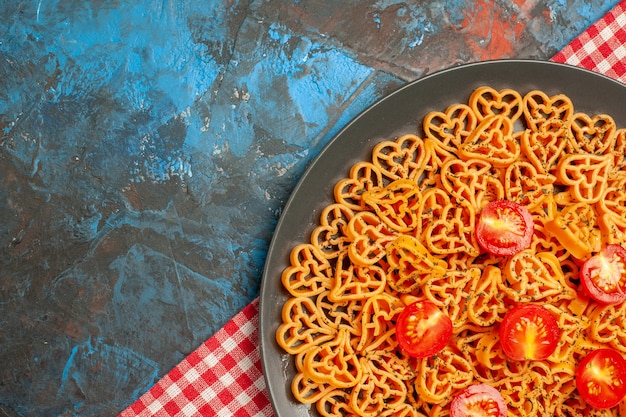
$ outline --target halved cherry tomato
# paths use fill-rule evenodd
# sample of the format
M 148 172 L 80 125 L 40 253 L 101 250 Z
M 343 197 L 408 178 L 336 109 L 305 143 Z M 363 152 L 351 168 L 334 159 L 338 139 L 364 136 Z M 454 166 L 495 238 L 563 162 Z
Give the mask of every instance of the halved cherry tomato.
M 579 393 L 586 403 L 595 408 L 601 409 L 612 408 L 621 402 L 626 395 L 626 361 L 618 351 L 606 348 L 601 348 L 590 353 L 580 362 L 576 371 L 576 386 Z
M 450 413 L 450 417 L 506 417 L 507 413 L 507 406 L 501 394 L 494 388 L 485 384 L 476 384 L 468 387 L 454 398 L 451 403 Z
M 500 340 L 503 351 L 508 358 L 515 360 L 543 360 L 550 356 L 556 348 L 561 334 L 557 321 L 554 315 L 543 306 L 532 304 L 521 304 L 508 311 L 503 319 L 500 329 Z
M 524 206 L 508 200 L 499 200 L 488 203 L 482 210 L 475 229 L 476 238 L 480 246 L 486 251 L 492 254 L 507 256 L 513 255 L 529 247 L 531 243 L 534 230 L 534 224 L 532 216 Z
M 407 306 L 399 315 L 396 322 L 396 338 L 401 348 L 409 355 L 415 357 L 422 358 L 434 355 L 443 349 L 449 341 L 452 335 L 452 323 L 450 318 L 444 313 L 432 302 L 423 300 L 419 300 Z
M 626 249 L 616 244 L 609 244 L 598 253 L 584 262 L 580 271 L 580 277 L 583 288 L 590 297 L 602 303 L 609 304 L 616 304 L 626 300 Z

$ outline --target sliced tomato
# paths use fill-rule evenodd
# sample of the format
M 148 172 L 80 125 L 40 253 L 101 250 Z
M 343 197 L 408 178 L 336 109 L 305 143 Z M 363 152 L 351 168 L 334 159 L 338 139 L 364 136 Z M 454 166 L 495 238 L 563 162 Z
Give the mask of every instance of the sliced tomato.
M 626 395 L 626 361 L 618 351 L 606 348 L 601 348 L 590 353 L 580 362 L 576 371 L 576 386 L 579 393 L 586 403 L 595 408 L 601 409 L 612 408 L 621 402 Z
M 500 329 L 500 341 L 503 351 L 508 358 L 515 360 L 543 360 L 550 356 L 556 348 L 561 334 L 556 318 L 551 312 L 541 305 L 529 304 L 521 304 L 508 311 L 503 319 Z
M 616 304 L 626 300 L 626 249 L 616 244 L 609 244 L 598 253 L 584 262 L 580 271 L 580 278 L 583 288 L 590 297 L 602 303 L 609 304 Z
M 517 203 L 506 200 L 497 200 L 489 203 L 483 208 L 476 225 L 475 234 L 477 240 L 482 249 L 494 255 L 508 256 L 513 255 L 529 247 L 531 243 L 534 230 L 534 224 L 532 216 L 525 207 Z
M 451 403 L 450 414 L 451 417 L 507 417 L 507 406 L 502 396 L 497 389 L 485 384 L 476 384 L 468 387 L 454 398 Z
M 452 335 L 452 323 L 450 318 L 444 313 L 432 302 L 423 300 L 419 300 L 407 306 L 398 316 L 396 323 L 396 338 L 401 348 L 410 356 L 421 358 L 432 356 L 442 350 L 448 343 Z

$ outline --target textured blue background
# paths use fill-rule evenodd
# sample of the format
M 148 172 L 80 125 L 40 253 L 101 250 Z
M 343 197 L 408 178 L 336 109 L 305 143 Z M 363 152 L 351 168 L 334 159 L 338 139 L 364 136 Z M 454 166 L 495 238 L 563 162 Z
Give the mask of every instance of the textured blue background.
M 349 120 L 372 103 L 407 82 L 446 67 L 479 60 L 514 57 L 547 59 L 618 1 L 549 0 L 519 1 L 455 0 L 408 3 L 390 0 L 368 1 L 201 1 L 163 0 L 105 1 L 34 0 L 0 2 L 0 363 L 0 413 L 11 410 L 21 416 L 113 416 L 125 408 L 257 295 L 267 247 L 283 205 L 307 164 Z

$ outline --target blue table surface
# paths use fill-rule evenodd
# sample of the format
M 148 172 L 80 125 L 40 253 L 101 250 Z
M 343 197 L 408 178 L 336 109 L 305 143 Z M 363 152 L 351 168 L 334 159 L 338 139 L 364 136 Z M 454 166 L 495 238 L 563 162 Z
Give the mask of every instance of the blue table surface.
M 2 2 L 0 9 L 0 361 L 0 416 L 115 416 L 257 296 L 267 249 L 282 209 L 304 169 L 337 132 L 362 110 L 407 82 L 453 65 L 498 58 L 549 58 L 618 2 L 614 0 L 544 0 L 522 1 L 455 0 L 408 3 L 389 0 L 347 1 L 182 1 L 35 0 Z

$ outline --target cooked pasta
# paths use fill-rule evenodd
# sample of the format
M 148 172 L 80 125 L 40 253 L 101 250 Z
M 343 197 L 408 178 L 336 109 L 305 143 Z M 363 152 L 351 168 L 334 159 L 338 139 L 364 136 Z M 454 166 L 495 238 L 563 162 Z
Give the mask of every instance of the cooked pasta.
M 606 345 L 626 354 L 626 304 L 602 305 L 585 298 L 579 290 L 579 261 L 598 251 L 603 244 L 616 243 L 626 247 L 626 130 L 619 128 L 609 114 L 589 115 L 575 110 L 572 101 L 563 94 L 551 96 L 537 89 L 523 94 L 511 89 L 499 90 L 486 86 L 476 89 L 465 103 L 454 104 L 444 111 L 427 113 L 422 122 L 423 138 L 416 133 L 381 142 L 373 148 L 371 161 L 358 162 L 334 188 L 335 202 L 325 208 L 309 242 L 295 246 L 281 280 L 290 297 L 282 310 L 282 322 L 276 332 L 277 343 L 294 358 L 297 371 L 291 386 L 296 401 L 314 405 L 321 416 L 448 417 L 450 403 L 456 394 L 471 384 L 486 383 L 501 391 L 511 416 L 541 417 L 608 416 L 626 415 L 623 405 L 603 410 L 591 409 L 576 392 L 575 365 L 591 350 Z M 545 361 L 511 361 L 501 350 L 498 327 L 508 309 L 519 303 L 539 303 L 554 313 L 562 333 L 556 349 Z M 535 231 L 529 248 L 512 256 L 495 256 L 482 251 L 474 234 L 477 217 L 488 202 L 504 199 L 524 205 L 533 216 Z M 395 319 L 407 304 L 419 299 L 434 302 L 453 322 L 453 338 L 437 355 L 421 359 L 408 356 L 399 347 L 395 337 Z

